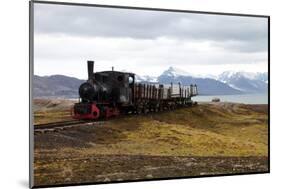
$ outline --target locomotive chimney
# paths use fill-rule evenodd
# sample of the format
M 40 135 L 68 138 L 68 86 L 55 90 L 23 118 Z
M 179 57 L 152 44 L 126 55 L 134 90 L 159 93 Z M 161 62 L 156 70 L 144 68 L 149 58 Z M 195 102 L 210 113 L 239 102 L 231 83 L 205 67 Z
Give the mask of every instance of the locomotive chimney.
M 88 67 L 88 80 L 90 80 L 94 79 L 94 61 L 87 61 Z

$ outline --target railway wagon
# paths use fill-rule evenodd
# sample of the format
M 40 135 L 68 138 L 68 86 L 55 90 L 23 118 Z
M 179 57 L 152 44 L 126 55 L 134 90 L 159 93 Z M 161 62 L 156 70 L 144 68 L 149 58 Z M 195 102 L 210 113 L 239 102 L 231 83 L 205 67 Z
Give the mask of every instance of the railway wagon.
M 161 84 L 157 83 L 141 83 L 135 82 L 135 74 L 127 72 L 120 72 L 112 70 L 94 73 L 94 61 L 88 61 L 88 80 L 79 87 L 79 102 L 75 104 L 73 109 L 72 114 L 75 119 L 98 119 L 105 116 L 106 118 L 119 115 L 120 113 L 124 114 L 133 113 L 138 114 L 151 112 L 155 112 L 174 109 L 179 107 L 192 105 L 191 97 L 196 96 L 198 93 L 197 86 L 192 84 L 187 86 L 180 83 Z
M 169 85 L 158 84 L 154 84 L 134 83 L 134 95 L 133 93 L 134 100 L 134 108 L 137 113 L 146 113 L 150 111 L 156 111 L 154 112 L 161 111 L 167 109 L 173 109 L 180 106 L 187 105 L 192 105 L 191 97 L 197 95 L 197 85 L 184 86 L 179 83 L 176 84 L 172 83 Z

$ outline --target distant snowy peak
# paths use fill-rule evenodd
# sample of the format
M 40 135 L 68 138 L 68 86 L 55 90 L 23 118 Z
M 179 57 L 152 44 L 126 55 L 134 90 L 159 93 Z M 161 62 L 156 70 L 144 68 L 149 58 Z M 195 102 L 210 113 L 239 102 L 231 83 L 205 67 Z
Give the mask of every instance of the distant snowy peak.
M 142 76 L 138 75 L 135 75 L 135 80 L 138 82 L 147 82 L 154 83 L 158 82 L 158 81 L 157 77 L 150 76 L 146 75 Z
M 226 71 L 224 72 L 221 74 L 220 74 L 219 78 L 235 78 L 244 77 L 250 79 L 255 79 L 256 75 L 256 73 L 248 72 L 238 72 L 230 71 Z
M 171 67 L 169 67 L 168 70 L 164 71 L 163 74 L 169 76 L 177 77 L 178 76 L 190 76 L 191 74 L 183 70 L 177 68 Z
M 227 84 L 233 88 L 242 91 L 246 93 L 264 93 L 266 92 L 268 87 L 267 83 L 268 79 L 268 75 L 265 71 L 265 73 L 242 72 L 241 72 L 226 71 L 219 75 L 218 80 Z
M 171 77 L 187 76 L 194 77 L 198 77 L 200 76 L 189 72 L 187 72 L 178 68 L 173 67 L 169 67 L 168 69 L 164 71 L 161 75 L 163 75 Z
M 255 78 L 258 80 L 260 80 L 266 83 L 268 83 L 268 73 L 266 72 L 262 73 L 257 73 Z
M 237 80 L 243 78 L 253 80 L 259 80 L 267 83 L 268 77 L 268 76 L 267 72 L 262 73 L 258 72 L 257 73 L 251 72 L 242 72 L 244 71 L 238 72 L 230 71 L 226 71 L 224 72 L 218 76 L 218 80 L 219 80 L 223 82 L 228 83 L 230 81 Z

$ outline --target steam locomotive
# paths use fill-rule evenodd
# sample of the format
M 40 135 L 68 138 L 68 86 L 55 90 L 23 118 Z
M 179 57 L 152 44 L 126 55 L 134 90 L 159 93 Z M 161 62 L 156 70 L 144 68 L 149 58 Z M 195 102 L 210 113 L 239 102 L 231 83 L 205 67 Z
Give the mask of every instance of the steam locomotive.
M 125 113 L 134 113 L 138 114 L 152 112 L 174 109 L 181 106 L 188 106 L 194 104 L 190 98 L 198 94 L 197 87 L 196 85 L 184 86 L 180 83 L 176 84 L 172 83 L 168 85 L 159 84 L 139 83 L 135 82 L 135 74 L 133 73 L 114 71 L 103 71 L 94 73 L 94 61 L 88 61 L 88 80 L 79 86 L 79 102 L 74 105 L 72 114 L 75 119 L 92 119 L 107 118 Z

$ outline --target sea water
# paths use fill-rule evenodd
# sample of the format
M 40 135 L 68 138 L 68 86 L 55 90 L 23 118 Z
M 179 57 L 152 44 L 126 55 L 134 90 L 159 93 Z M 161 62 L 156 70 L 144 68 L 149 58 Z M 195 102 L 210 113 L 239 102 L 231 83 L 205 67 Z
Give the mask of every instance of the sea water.
M 212 96 L 199 95 L 195 97 L 192 97 L 192 100 L 199 102 L 211 102 L 213 98 L 219 98 L 221 102 L 232 102 L 236 103 L 253 104 L 268 104 L 268 94 L 244 94 L 242 95 L 210 95 Z

